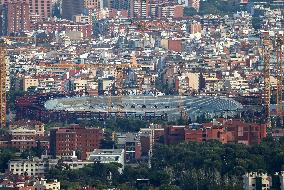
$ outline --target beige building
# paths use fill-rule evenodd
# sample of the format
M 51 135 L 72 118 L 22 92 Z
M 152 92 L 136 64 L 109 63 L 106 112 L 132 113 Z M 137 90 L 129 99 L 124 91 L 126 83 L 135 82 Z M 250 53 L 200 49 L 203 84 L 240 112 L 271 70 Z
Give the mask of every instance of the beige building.
M 37 180 L 34 184 L 34 188 L 35 186 L 36 190 L 60 190 L 60 182 L 56 180 L 50 181 L 45 180 L 47 179 L 41 179 Z
M 75 80 L 74 81 L 74 91 L 85 91 L 87 89 L 87 85 L 88 81 L 86 80 L 81 79 L 77 79 Z
M 19 120 L 15 122 L 10 124 L 9 128 L 10 130 L 23 129 L 35 130 L 36 131 L 35 135 L 38 136 L 44 136 L 45 129 L 44 128 L 44 124 L 38 121 L 28 120 Z
M 187 75 L 188 79 L 189 89 L 194 91 L 198 91 L 200 86 L 200 74 L 198 73 L 188 73 Z
M 108 79 L 102 79 L 101 82 L 102 86 L 101 84 L 102 88 L 101 90 L 105 91 L 103 92 L 107 91 L 106 95 L 107 93 L 108 95 L 108 92 L 111 88 L 114 82 L 114 80 Z
M 169 41 L 168 39 L 162 39 L 161 42 L 161 47 L 167 49 L 168 49 L 168 45 Z
M 91 9 L 95 9 L 100 10 L 101 5 L 100 4 L 100 0 L 84 0 L 84 6 L 87 8 Z
M 52 165 L 56 165 L 58 160 L 54 160 L 48 159 L 45 160 L 37 158 L 32 158 L 34 159 L 29 159 L 11 160 L 9 163 L 8 169 L 10 173 L 17 175 L 37 176 L 43 176 L 48 170 L 51 164 Z
M 91 18 L 88 16 L 86 16 L 82 14 L 80 15 L 75 15 L 73 19 L 76 23 L 82 23 L 86 24 L 87 23 L 91 23 Z
M 39 85 L 39 80 L 35 78 L 27 77 L 26 76 L 23 80 L 23 90 L 26 91 L 31 87 L 38 87 Z

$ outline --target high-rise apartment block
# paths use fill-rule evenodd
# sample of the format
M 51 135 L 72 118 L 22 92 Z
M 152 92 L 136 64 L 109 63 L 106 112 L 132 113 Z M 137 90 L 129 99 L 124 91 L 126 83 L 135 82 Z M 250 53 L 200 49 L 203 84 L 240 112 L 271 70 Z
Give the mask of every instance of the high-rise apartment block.
M 52 0 L 29 0 L 30 12 L 31 14 L 38 15 L 41 20 L 45 20 L 49 17 L 51 17 L 52 13 Z
M 1 4 L 18 3 L 23 3 L 28 4 L 28 9 L 30 13 L 30 15 L 34 15 L 38 16 L 41 20 L 45 20 L 52 15 L 52 0 L 1 0 Z
M 144 18 L 149 17 L 150 13 L 149 6 L 149 0 L 130 0 L 129 3 L 129 13 L 130 17 L 140 18 Z
M 3 16 L 2 27 L 3 33 L 4 35 L 8 35 L 12 33 L 16 33 L 26 31 L 30 29 L 30 20 L 29 5 L 26 3 L 7 3 L 9 4 L 4 4 L 3 9 Z

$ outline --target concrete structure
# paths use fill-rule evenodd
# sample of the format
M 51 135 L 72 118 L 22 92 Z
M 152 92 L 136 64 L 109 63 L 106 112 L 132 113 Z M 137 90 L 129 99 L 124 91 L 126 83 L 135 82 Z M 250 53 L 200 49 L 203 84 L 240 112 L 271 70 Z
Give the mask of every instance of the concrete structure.
M 191 115 L 193 120 L 198 114 L 206 112 L 211 113 L 220 112 L 226 110 L 232 110 L 232 113 L 238 109 L 242 109 L 242 105 L 234 100 L 226 98 L 202 96 L 181 96 L 183 97 L 175 96 L 157 96 L 152 95 L 148 96 L 124 96 L 120 99 L 118 97 L 114 96 L 112 98 L 113 110 L 118 110 L 117 106 L 121 104 L 120 100 L 121 100 L 124 107 L 122 109 L 123 112 L 142 114 L 149 113 L 149 116 L 160 115 L 166 113 L 169 118 L 173 119 L 173 118 L 177 119 L 180 114 L 180 110 L 178 106 L 182 105 L 187 112 Z M 47 101 L 44 106 L 49 110 L 62 110 L 77 111 L 82 110 L 94 112 L 108 112 L 108 96 L 99 96 L 97 97 L 90 97 L 68 98 L 55 99 Z M 86 106 L 81 102 L 89 102 Z
M 46 20 L 52 16 L 52 0 L 29 0 L 30 13 L 34 15 L 38 15 L 41 21 L 42 20 Z
M 82 14 L 78 15 L 75 15 L 73 18 L 74 22 L 79 23 L 86 23 L 84 24 L 91 23 L 92 22 L 90 16 L 86 16 Z
M 155 142 L 159 141 L 161 137 L 164 137 L 164 128 L 163 128 L 159 125 L 154 124 L 150 124 L 149 128 L 141 128 L 139 132 L 140 139 L 141 145 L 141 156 L 143 157 L 147 157 L 149 158 L 152 154 L 152 150 Z
M 197 91 L 196 92 L 200 91 L 203 85 L 202 84 L 202 77 L 200 73 L 188 73 L 187 76 L 188 80 L 189 88 L 190 89 L 193 91 Z
M 129 10 L 129 0 L 112 0 L 111 8 L 119 10 Z
M 121 134 L 116 134 L 115 137 L 114 141 L 115 139 L 117 142 L 117 147 L 125 150 L 125 160 L 128 161 L 138 160 L 141 159 L 141 144 L 139 135 L 135 133 L 123 133 Z
M 16 121 L 10 124 L 9 129 L 11 130 L 20 128 L 31 129 L 36 131 L 36 136 L 44 137 L 42 136 L 46 135 L 43 133 L 45 133 L 44 124 L 38 121 L 32 120 L 19 120 L 17 121 Z

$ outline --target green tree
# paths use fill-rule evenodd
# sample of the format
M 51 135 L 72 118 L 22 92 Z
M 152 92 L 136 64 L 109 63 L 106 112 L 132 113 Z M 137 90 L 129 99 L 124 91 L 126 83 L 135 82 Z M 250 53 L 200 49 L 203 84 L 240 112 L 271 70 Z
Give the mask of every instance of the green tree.
M 0 172 L 3 172 L 1 173 L 5 172 L 5 171 L 8 167 L 8 162 L 12 159 L 16 157 L 16 152 L 18 152 L 14 149 L 8 148 L 2 148 L 4 149 L 0 149 Z
M 181 188 L 175 185 L 164 184 L 162 185 L 161 185 L 159 189 L 162 190 L 181 190 Z

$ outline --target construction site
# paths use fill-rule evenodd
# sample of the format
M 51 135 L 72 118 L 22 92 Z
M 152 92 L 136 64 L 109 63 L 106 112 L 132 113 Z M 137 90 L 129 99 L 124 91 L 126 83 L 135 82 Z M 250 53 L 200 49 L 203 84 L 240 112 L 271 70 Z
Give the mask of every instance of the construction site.
M 231 116 L 243 110 L 242 104 L 232 99 L 219 96 L 154 96 L 143 96 L 139 93 L 134 96 L 127 96 L 124 92 L 125 89 L 124 84 L 127 70 L 136 70 L 141 72 L 145 70 L 141 65 L 137 63 L 135 56 L 131 56 L 128 63 L 118 64 L 101 64 L 97 63 L 89 64 L 60 63 L 56 64 L 44 63 L 37 65 L 42 69 L 50 69 L 48 70 L 59 69 L 67 70 L 76 69 L 89 69 L 112 68 L 114 72 L 113 84 L 108 86 L 112 88 L 105 89 L 103 96 L 89 96 L 75 94 L 71 95 L 62 93 L 38 93 L 18 98 L 16 102 L 16 119 L 24 119 L 22 118 L 35 119 L 45 122 L 55 121 L 60 122 L 64 121 L 69 122 L 73 122 L 80 119 L 106 119 L 110 117 L 133 117 L 146 120 L 159 119 L 170 121 L 180 118 L 195 120 L 200 114 L 209 114 L 212 118 L 215 116 Z M 267 36 L 262 36 L 262 46 L 263 80 L 261 82 L 263 86 L 259 104 L 265 108 L 264 120 L 270 127 L 272 115 L 280 118 L 283 125 L 283 103 L 282 99 L 283 85 L 282 50 L 283 40 L 282 35 L 272 39 Z M 7 44 L 2 42 L 0 48 L 0 70 L 0 94 L 1 102 L 0 106 L 1 120 L 1 127 L 5 127 L 7 123 L 6 92 L 6 66 Z M 142 77 L 137 77 L 135 85 L 138 92 L 141 91 L 145 81 Z M 276 93 L 276 109 L 271 109 L 271 95 Z M 272 88 L 270 80 L 272 76 L 277 79 L 277 84 L 276 88 Z M 32 39 L 18 38 L 19 42 Z M 150 78 L 149 87 L 154 86 Z M 275 57 L 275 61 L 271 60 Z
M 213 114 L 220 115 L 225 113 L 230 115 L 239 111 L 243 108 L 241 104 L 231 99 L 227 98 L 214 97 L 196 96 L 133 96 L 113 97 L 111 105 L 108 106 L 108 97 L 104 96 L 97 97 L 84 97 L 64 98 L 48 100 L 45 104 L 45 108 L 48 110 L 59 111 L 78 112 L 82 111 L 93 112 L 103 112 L 101 113 L 113 112 L 122 113 L 130 116 L 131 115 L 147 116 L 151 117 L 166 115 L 168 120 L 174 120 L 179 119 L 182 113 L 190 117 L 195 120 L 198 115 L 207 113 L 208 114 Z

